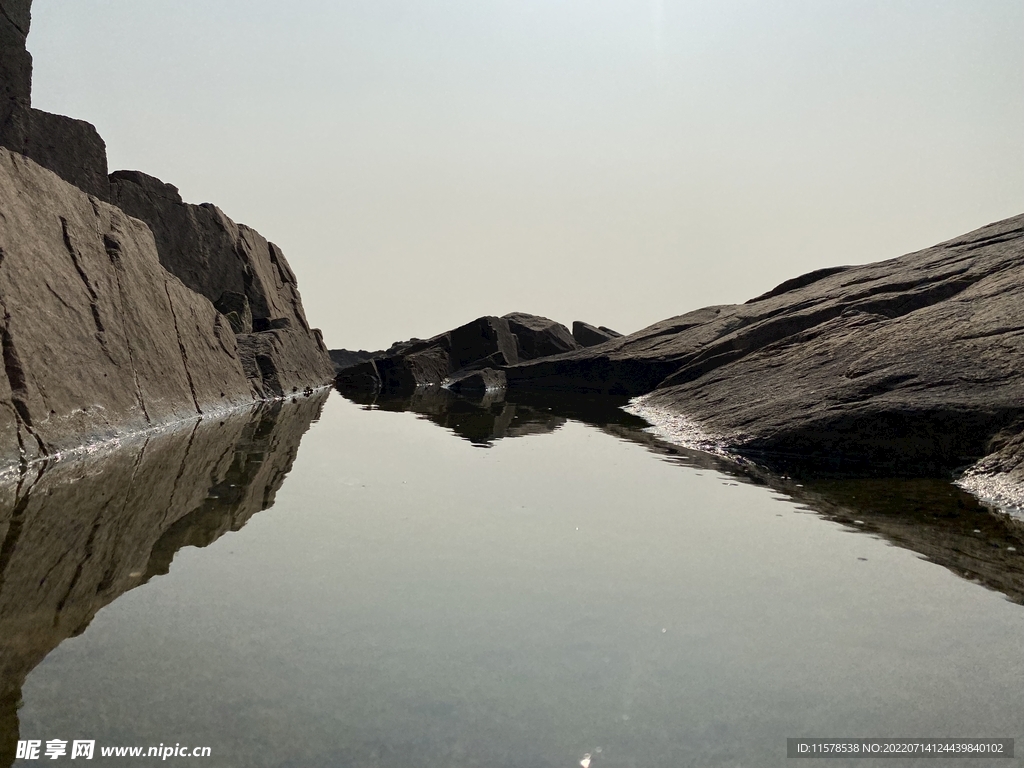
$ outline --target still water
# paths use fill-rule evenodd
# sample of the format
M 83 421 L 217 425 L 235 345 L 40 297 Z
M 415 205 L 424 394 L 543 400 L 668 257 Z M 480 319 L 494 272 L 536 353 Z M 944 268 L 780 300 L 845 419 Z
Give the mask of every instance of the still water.
M 41 764 L 13 758 L 17 739 L 96 740 L 98 765 L 144 765 L 159 759 L 101 758 L 99 746 L 208 745 L 212 757 L 166 761 L 211 766 L 308 766 L 570 768 L 590 754 L 593 768 L 786 765 L 786 737 L 1015 737 L 1024 746 L 1024 524 L 988 510 L 944 481 L 786 479 L 658 444 L 635 418 L 607 408 L 580 413 L 551 406 L 478 405 L 437 397 L 360 406 L 333 393 L 133 443 L 114 456 L 56 466 L 0 490 L 0 766 Z M 826 765 L 870 765 L 871 761 L 828 760 Z

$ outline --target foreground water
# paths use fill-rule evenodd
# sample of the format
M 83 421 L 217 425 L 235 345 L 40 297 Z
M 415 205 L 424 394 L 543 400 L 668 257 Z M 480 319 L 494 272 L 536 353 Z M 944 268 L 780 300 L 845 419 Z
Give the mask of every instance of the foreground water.
M 37 765 L 12 758 L 17 739 L 88 739 L 104 746 L 208 745 L 211 758 L 167 760 L 214 766 L 576 766 L 590 753 L 594 768 L 621 766 L 763 766 L 784 765 L 787 736 L 1015 737 L 1024 750 L 1024 593 L 1020 522 L 991 513 L 950 485 L 937 481 L 795 480 L 736 470 L 714 458 L 659 446 L 625 415 L 586 416 L 593 424 L 557 415 L 558 409 L 419 401 L 365 409 L 334 395 L 324 404 L 314 398 L 153 441 L 92 465 L 57 467 L 9 488 L 0 504 L 0 729 L 5 729 L 0 765 Z M 96 764 L 143 764 L 155 760 L 99 757 Z

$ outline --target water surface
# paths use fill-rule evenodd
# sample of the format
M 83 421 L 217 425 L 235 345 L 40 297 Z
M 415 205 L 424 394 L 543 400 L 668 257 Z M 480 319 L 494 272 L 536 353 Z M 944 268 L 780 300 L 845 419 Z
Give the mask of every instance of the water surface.
M 785 765 L 785 739 L 797 736 L 1024 736 L 1024 583 L 1020 523 L 987 510 L 944 481 L 785 479 L 656 443 L 634 418 L 605 408 L 569 413 L 552 405 L 471 404 L 432 397 L 359 406 L 335 395 L 325 403 L 302 402 L 178 439 L 88 470 L 48 470 L 31 491 L 14 488 L 8 507 L 0 591 L 6 707 L 0 723 L 25 739 L 95 739 L 102 745 L 190 744 L 212 747 L 207 766 L 575 766 L 589 752 L 594 766 Z M 69 484 L 48 475 L 79 472 Z

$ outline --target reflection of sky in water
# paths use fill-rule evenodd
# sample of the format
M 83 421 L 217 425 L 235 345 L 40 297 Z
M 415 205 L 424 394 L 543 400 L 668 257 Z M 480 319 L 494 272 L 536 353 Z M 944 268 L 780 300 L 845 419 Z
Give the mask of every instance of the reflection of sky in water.
M 66 641 L 27 679 L 21 738 L 95 738 L 105 744 L 191 743 L 213 747 L 212 765 L 505 766 L 602 766 L 783 765 L 786 736 L 1024 736 L 1024 609 L 908 551 L 803 510 L 771 490 L 653 457 L 646 449 L 571 420 L 548 434 L 498 441 L 485 451 L 409 414 L 365 411 L 335 395 L 308 435 L 273 508 L 203 550 L 183 548 L 165 575 L 124 595 L 100 613 L 81 637 Z

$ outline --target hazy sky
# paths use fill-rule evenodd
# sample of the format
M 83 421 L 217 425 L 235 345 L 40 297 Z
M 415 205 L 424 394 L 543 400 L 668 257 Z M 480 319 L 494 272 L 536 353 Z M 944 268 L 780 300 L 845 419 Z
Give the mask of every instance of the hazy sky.
M 297 274 L 310 322 L 323 328 L 329 347 L 378 348 L 401 338 L 430 335 L 482 315 L 522 310 L 569 322 L 578 318 L 627 332 L 706 304 L 743 301 L 794 275 L 828 265 L 873 261 L 915 250 L 1024 210 L 1024 4 L 1018 0 L 712 0 L 295 0 L 35 0 L 29 47 L 35 58 L 34 106 L 92 121 L 107 140 L 111 169 L 140 169 L 177 185 L 188 202 L 210 201 L 282 246 Z

